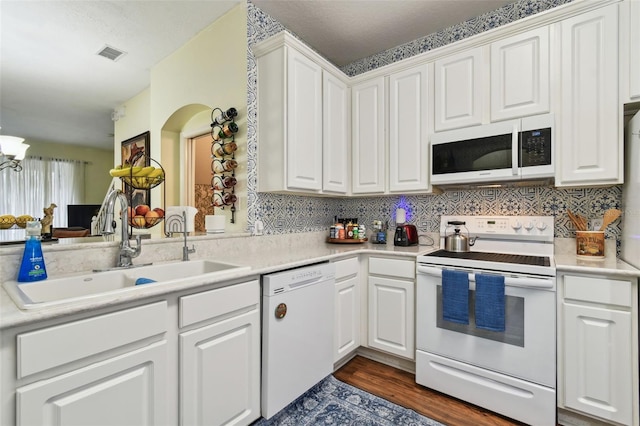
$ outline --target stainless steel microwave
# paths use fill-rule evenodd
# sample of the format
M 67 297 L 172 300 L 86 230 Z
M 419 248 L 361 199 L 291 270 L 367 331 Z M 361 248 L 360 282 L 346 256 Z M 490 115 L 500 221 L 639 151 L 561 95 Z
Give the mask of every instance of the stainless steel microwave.
M 479 126 L 437 133 L 432 135 L 430 144 L 431 166 L 430 170 L 431 184 L 436 185 L 487 183 L 552 178 L 555 174 L 553 135 L 553 114 L 545 114 Z

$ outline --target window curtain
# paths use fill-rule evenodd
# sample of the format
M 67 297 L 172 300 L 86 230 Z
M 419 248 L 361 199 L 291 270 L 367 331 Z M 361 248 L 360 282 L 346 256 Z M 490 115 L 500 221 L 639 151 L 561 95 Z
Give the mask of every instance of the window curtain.
M 85 162 L 72 160 L 52 159 L 37 157 L 27 157 L 22 162 L 23 171 L 19 172 L 9 169 L 0 170 L 0 215 L 7 214 L 18 216 L 27 214 L 36 218 L 44 217 L 43 209 L 53 203 L 58 206 L 54 211 L 53 227 L 67 227 L 67 205 L 72 204 L 83 204 L 84 189 Z

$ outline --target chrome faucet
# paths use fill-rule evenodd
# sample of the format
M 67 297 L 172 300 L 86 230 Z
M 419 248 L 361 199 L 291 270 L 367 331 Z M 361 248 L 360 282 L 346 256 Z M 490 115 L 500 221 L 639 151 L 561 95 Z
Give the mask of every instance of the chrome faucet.
M 114 207 L 116 199 L 120 200 L 121 212 L 121 238 L 119 255 L 116 267 L 129 267 L 133 266 L 132 259 L 138 256 L 141 251 L 141 235 L 136 235 L 136 245 L 135 249 L 130 246 L 128 228 L 129 219 L 128 202 L 127 198 L 122 191 L 115 189 L 108 195 L 106 202 L 106 208 L 105 221 L 102 233 L 104 235 L 110 235 L 115 233 L 116 222 L 114 220 Z
M 182 260 L 184 261 L 188 261 L 189 259 L 189 254 L 194 254 L 196 250 L 194 245 L 193 244 L 191 249 L 188 248 L 187 239 L 188 232 L 187 225 L 186 211 L 182 211 L 183 226 L 184 242 L 183 251 L 183 255 Z

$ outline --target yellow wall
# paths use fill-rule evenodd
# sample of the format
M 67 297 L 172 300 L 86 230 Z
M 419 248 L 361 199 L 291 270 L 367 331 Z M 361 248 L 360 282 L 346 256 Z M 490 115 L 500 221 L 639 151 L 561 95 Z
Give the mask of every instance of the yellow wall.
M 39 156 L 43 157 L 83 161 L 87 162 L 85 169 L 85 191 L 82 203 L 87 204 L 101 204 L 105 196 L 112 179 L 108 173 L 109 169 L 113 167 L 113 151 L 68 144 L 63 144 L 41 141 L 35 141 L 31 139 L 27 142 L 30 146 L 27 152 L 27 156 Z
M 126 140 L 150 130 L 150 88 L 147 88 L 134 97 L 129 100 L 123 105 L 125 108 L 125 116 L 114 123 L 114 152 L 113 165 L 121 164 L 121 143 Z M 155 152 L 151 148 L 150 153 L 151 157 L 154 158 Z
M 178 205 L 180 201 L 180 160 L 181 134 L 189 134 L 210 124 L 211 109 L 218 107 L 224 109 L 234 106 L 240 112 L 236 121 L 241 129 L 235 139 L 239 147 L 236 159 L 241 165 L 237 171 L 238 180 L 243 175 L 244 182 L 236 188 L 236 193 L 243 202 L 237 205 L 236 224 L 227 223 L 227 231 L 242 231 L 246 229 L 247 217 L 246 210 L 242 204 L 246 204 L 246 178 L 247 48 L 247 4 L 242 3 L 217 20 L 178 50 L 151 69 L 151 81 L 149 90 L 126 102 L 126 116 L 118 121 L 115 126 L 116 146 L 122 141 L 149 129 L 151 138 L 150 151 L 152 157 L 161 163 L 166 172 L 167 180 L 165 184 L 166 205 Z M 163 195 L 159 186 L 152 193 L 152 199 Z M 227 208 L 224 214 L 230 214 Z

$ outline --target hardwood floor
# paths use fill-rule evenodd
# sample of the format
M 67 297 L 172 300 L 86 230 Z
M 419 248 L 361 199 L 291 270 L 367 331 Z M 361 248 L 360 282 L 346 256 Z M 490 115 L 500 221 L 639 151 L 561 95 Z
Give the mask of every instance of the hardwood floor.
M 357 356 L 333 374 L 336 378 L 353 386 L 415 411 L 427 417 L 449 426 L 496 426 L 521 425 L 523 424 L 506 418 L 476 406 L 429 389 L 415 383 L 415 375 L 360 356 Z

